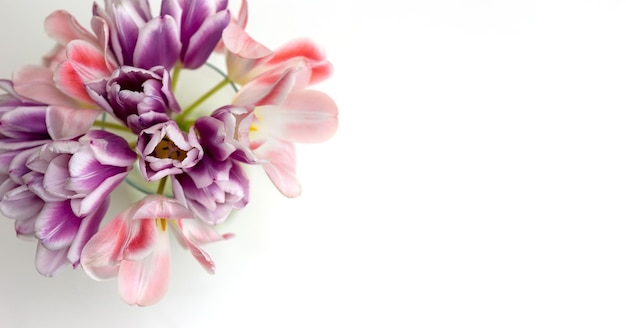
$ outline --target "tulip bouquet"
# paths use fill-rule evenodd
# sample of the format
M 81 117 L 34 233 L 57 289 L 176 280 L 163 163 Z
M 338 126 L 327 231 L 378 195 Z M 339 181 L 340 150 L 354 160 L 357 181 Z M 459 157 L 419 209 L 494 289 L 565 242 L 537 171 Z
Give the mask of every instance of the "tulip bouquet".
M 148 305 L 158 302 L 166 293 L 170 269 L 170 240 L 172 236 L 211 274 L 215 265 L 203 247 L 208 243 L 228 239 L 232 235 L 218 233 L 215 226 L 227 220 L 231 211 L 243 209 L 249 201 L 247 166 L 261 166 L 278 190 L 288 198 L 300 195 L 300 186 L 295 173 L 295 143 L 323 142 L 333 135 L 337 126 L 337 108 L 330 96 L 308 87 L 329 77 L 333 69 L 321 48 L 309 39 L 295 39 L 272 51 L 251 37 L 245 30 L 248 17 L 248 4 L 242 0 L 237 11 L 231 11 L 226 0 L 162 0 L 158 11 L 153 12 L 147 0 L 104 0 L 104 4 L 93 4 L 90 30 L 84 27 L 67 11 L 55 11 L 46 18 L 44 28 L 57 45 L 43 57 L 43 64 L 16 68 L 11 79 L 0 80 L 0 168 L 0 213 L 15 221 L 16 236 L 37 241 L 35 267 L 43 276 L 54 276 L 67 266 L 81 267 L 87 275 L 97 280 L 117 278 L 120 297 L 129 304 Z M 206 92 L 189 106 L 182 106 L 179 84 L 184 72 L 204 69 L 208 60 L 217 56 L 226 64 L 221 83 L 203 86 Z M 131 171 L 156 187 L 110 220 L 103 219 L 111 207 L 110 193 L 127 184 Z M 205 107 L 205 102 L 226 86 L 233 86 L 233 96 L 215 108 Z

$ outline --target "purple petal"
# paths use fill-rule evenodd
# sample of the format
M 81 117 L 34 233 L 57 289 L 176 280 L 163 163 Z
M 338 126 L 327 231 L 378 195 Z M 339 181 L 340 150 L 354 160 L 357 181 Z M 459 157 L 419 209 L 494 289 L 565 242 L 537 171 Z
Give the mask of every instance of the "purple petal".
M 44 205 L 44 202 L 27 188 L 29 187 L 23 185 L 6 192 L 0 203 L 0 212 L 4 216 L 11 219 L 22 219 L 32 217 L 36 217 L 40 212 Z
M 139 15 L 131 10 L 129 10 L 122 5 L 114 5 L 111 9 L 114 19 L 114 26 L 111 26 L 112 46 L 121 64 L 130 65 L 133 63 L 133 56 L 139 33 L 139 27 L 147 22 Z
M 68 165 L 71 155 L 67 154 L 63 154 L 53 159 L 49 164 L 43 179 L 43 188 L 50 193 L 56 196 L 69 199 L 77 193 L 66 188 L 66 183 L 69 178 Z
M 139 34 L 133 58 L 134 66 L 149 69 L 155 66 L 162 66 L 169 70 L 173 67 L 177 60 L 181 47 L 177 26 L 173 18 L 169 16 L 161 16 L 151 20 L 139 30 Z
M 52 277 L 59 273 L 68 263 L 67 258 L 68 249 L 66 248 L 59 250 L 50 250 L 43 246 L 40 242 L 37 247 L 36 256 L 36 268 L 39 273 L 44 276 L 48 277 Z
M 203 65 L 207 60 L 217 45 L 221 38 L 222 32 L 228 24 L 230 20 L 230 12 L 226 10 L 217 13 L 207 18 L 189 40 L 188 46 L 183 53 L 182 61 L 185 67 L 194 69 Z
M 124 172 L 113 176 L 112 176 L 103 181 L 99 186 L 91 191 L 87 196 L 82 199 L 72 199 L 72 203 L 71 203 L 73 211 L 78 215 L 85 215 L 92 212 L 98 208 L 103 202 L 107 200 L 111 192 L 121 183 L 122 183 L 128 172 Z
M 86 244 L 91 238 L 97 232 L 101 222 L 108 209 L 109 203 L 109 198 L 102 202 L 99 208 L 91 214 L 84 218 L 83 218 L 74 240 L 68 251 L 67 258 L 74 267 L 75 268 L 78 264 L 80 260 L 80 256 L 83 249 Z
M 35 222 L 36 236 L 47 249 L 52 250 L 59 250 L 70 246 L 75 237 L 82 220 L 74 214 L 71 208 L 69 199 L 68 201 L 49 203 L 45 204 Z
M 90 148 L 94 155 L 95 159 L 102 164 L 121 167 L 125 167 L 132 166 L 136 159 L 136 155 L 130 148 L 125 140 L 121 137 L 103 130 L 91 130 L 82 138 L 78 141 L 85 142 L 89 140 Z

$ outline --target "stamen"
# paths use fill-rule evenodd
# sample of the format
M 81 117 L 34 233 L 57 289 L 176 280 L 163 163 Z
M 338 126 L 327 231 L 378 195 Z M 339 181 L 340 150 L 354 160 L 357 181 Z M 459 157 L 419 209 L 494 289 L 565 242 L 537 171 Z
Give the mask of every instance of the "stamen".
M 166 231 L 167 221 L 166 219 L 162 218 L 158 219 L 156 219 L 157 228 L 158 226 L 162 231 Z
M 182 161 L 186 158 L 187 152 L 177 147 L 175 143 L 170 140 L 166 135 L 157 145 L 152 155 L 158 158 L 168 158 L 177 160 Z

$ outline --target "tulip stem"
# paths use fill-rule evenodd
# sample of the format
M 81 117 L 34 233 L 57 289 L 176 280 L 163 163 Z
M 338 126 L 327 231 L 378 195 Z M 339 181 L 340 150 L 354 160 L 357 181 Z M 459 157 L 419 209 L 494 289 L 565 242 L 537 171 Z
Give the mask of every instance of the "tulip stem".
M 125 132 L 131 133 L 133 132 L 129 129 L 121 125 L 114 123 L 103 121 L 95 121 L 92 126 L 95 126 L 100 127 L 104 129 L 110 129 Z
M 204 94 L 188 107 L 182 111 L 182 112 L 176 119 L 177 122 L 182 122 L 185 118 L 191 112 L 205 101 L 231 82 L 229 78 L 225 77 L 221 82 L 211 89 Z
M 179 79 L 180 73 L 182 69 L 179 63 L 178 63 L 173 67 L 172 71 L 172 75 L 171 86 L 172 92 L 175 92 Z
M 167 180 L 167 176 L 160 179 L 159 184 L 157 191 L 157 194 L 162 195 L 164 191 Z

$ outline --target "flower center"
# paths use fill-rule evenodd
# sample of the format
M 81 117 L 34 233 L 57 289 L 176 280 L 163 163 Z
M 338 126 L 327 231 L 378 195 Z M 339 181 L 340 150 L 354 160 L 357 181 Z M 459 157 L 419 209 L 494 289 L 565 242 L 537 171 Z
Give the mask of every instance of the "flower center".
M 177 147 L 175 143 L 170 140 L 167 136 L 164 136 L 162 140 L 158 143 L 153 153 L 154 157 L 165 159 L 163 158 L 168 158 L 180 161 L 182 161 L 186 158 L 187 152 Z

